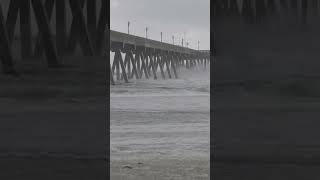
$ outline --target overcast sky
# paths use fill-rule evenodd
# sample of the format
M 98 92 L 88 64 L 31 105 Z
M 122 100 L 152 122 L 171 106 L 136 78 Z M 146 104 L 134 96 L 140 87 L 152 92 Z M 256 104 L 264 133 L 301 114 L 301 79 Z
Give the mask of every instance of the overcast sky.
M 161 36 L 161 32 L 163 32 L 163 41 L 169 43 L 173 42 L 172 38 L 173 34 L 175 43 L 180 45 L 183 37 L 189 42 L 189 48 L 198 49 L 198 39 L 200 42 L 200 49 L 210 49 L 210 0 L 110 0 L 111 16 L 111 30 L 127 33 L 128 21 L 130 21 L 130 34 L 145 37 L 146 31 L 146 27 L 148 27 L 148 38 L 160 41 Z

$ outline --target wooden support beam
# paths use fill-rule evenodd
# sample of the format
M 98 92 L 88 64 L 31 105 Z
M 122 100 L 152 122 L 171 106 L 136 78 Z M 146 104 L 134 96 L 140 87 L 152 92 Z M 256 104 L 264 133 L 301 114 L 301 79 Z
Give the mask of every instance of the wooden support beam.
M 73 54 L 75 48 L 77 43 L 78 38 L 79 34 L 78 36 L 78 29 L 77 31 L 78 25 L 78 21 L 79 21 L 77 17 L 73 15 L 73 16 L 70 29 L 68 38 L 66 50 L 69 51 L 67 52 Z M 83 9 L 85 4 L 85 0 L 79 0 L 80 5 L 81 9 Z
M 14 67 L 11 48 L 9 41 L 9 39 L 3 15 L 2 7 L 0 3 L 0 60 L 2 63 L 2 68 L 4 73 L 7 74 L 16 74 Z
M 101 0 L 101 6 L 99 18 L 97 28 L 96 34 L 98 38 L 96 40 L 96 52 L 99 54 L 104 51 L 105 46 L 106 38 L 105 36 L 109 36 L 111 34 L 107 33 L 106 34 L 106 29 L 109 29 L 105 27 L 108 25 L 110 25 L 109 12 L 109 1 L 103 0 Z
M 153 54 L 149 54 L 150 61 L 150 65 L 149 66 L 151 67 L 155 81 L 157 78 L 157 76 L 155 67 L 155 63 L 153 58 Z
M 151 73 L 149 63 L 149 56 L 147 51 L 145 52 L 144 53 L 144 57 L 146 68 L 148 75 L 149 76 L 151 76 Z
M 134 60 L 136 68 L 138 74 L 140 74 L 141 70 L 140 63 L 140 55 L 138 51 L 136 49 L 135 54 L 135 59 Z M 140 80 L 140 75 L 138 76 L 139 78 Z
M 31 50 L 32 52 L 31 45 L 31 17 L 30 4 L 30 0 L 20 0 L 20 27 L 21 45 L 21 52 L 22 58 L 26 58 L 31 57 Z
M 120 80 L 120 64 L 118 56 L 117 58 L 118 54 L 115 54 L 112 66 L 112 73 L 115 74 L 116 72 L 116 76 L 117 80 Z
M 6 21 L 6 25 L 8 36 L 8 40 L 11 45 L 11 43 L 12 41 L 14 36 L 15 28 L 20 7 L 20 1 L 22 0 L 11 0 L 9 6 L 8 13 Z
M 189 63 L 189 59 L 185 56 L 185 60 L 186 68 L 189 69 L 190 67 Z
M 45 52 L 49 67 L 58 67 L 59 65 L 58 61 L 57 52 L 53 41 L 52 34 L 51 30 L 50 30 L 48 18 L 47 14 L 41 1 L 42 0 L 31 0 L 35 15 L 37 24 L 41 33 L 41 38 L 43 42 L 43 45 L 45 49 Z
M 111 72 L 111 67 L 109 65 L 110 73 L 110 80 L 112 85 L 115 85 L 115 83 L 112 71 Z
M 176 72 L 175 62 L 174 64 L 175 60 L 171 54 L 170 58 L 171 62 L 171 67 L 173 70 L 175 77 L 176 78 L 178 78 L 177 71 Z
M 207 63 L 207 59 L 205 59 L 204 62 L 204 70 L 206 70 Z
M 120 64 L 122 76 L 124 79 L 126 83 L 128 83 L 128 79 L 127 76 L 126 71 L 123 60 L 120 50 L 118 50 L 120 49 L 116 50 L 115 55 L 115 59 L 118 59 L 118 64 Z M 117 66 L 117 78 L 119 81 L 120 77 L 119 75 L 118 77 L 118 73 L 120 73 L 120 69 L 118 67 L 120 66 Z
M 126 69 L 128 79 L 130 79 L 131 75 L 130 76 L 131 70 L 131 65 L 130 58 L 128 54 L 129 53 L 125 53 L 125 56 L 124 65 L 127 70 Z
M 66 10 L 66 1 L 64 0 L 56 0 L 56 4 L 55 2 L 56 8 L 56 39 L 57 49 L 59 56 L 63 56 L 65 53 L 66 49 L 67 37 Z
M 87 0 L 86 5 L 87 3 L 87 26 L 88 30 L 93 42 L 97 39 L 95 37 L 96 33 L 97 23 L 96 4 L 96 0 Z M 99 35 L 98 37 L 100 38 Z
M 129 51 L 128 54 L 131 60 L 132 66 L 131 78 L 133 78 L 133 75 L 135 75 L 136 79 L 139 79 L 139 77 L 135 61 L 135 59 L 134 59 L 132 51 Z
M 70 6 L 74 19 L 74 23 L 75 23 L 73 28 L 77 27 L 76 28 L 78 29 L 73 29 L 73 32 L 71 29 L 70 36 L 71 42 L 75 42 L 75 38 L 79 39 L 80 43 L 80 45 L 85 56 L 94 56 L 95 54 L 92 44 L 91 38 L 88 31 L 84 15 L 82 9 L 83 11 L 83 6 L 79 0 L 69 0 Z M 75 49 L 70 49 L 71 51 Z
M 35 43 L 36 42 L 34 51 L 34 55 L 35 57 L 39 57 L 42 56 L 43 50 L 44 46 L 43 48 L 43 43 L 41 37 L 41 31 L 39 30 L 37 37 L 36 35 L 36 39 Z M 48 18 L 48 24 L 50 25 L 51 18 L 53 13 L 54 4 L 55 0 L 46 0 L 45 3 L 45 10 L 47 14 Z M 56 0 L 58 1 L 60 0 Z
M 163 54 L 163 59 L 164 57 L 163 62 L 163 64 L 166 64 L 166 68 L 168 75 L 170 79 L 172 78 L 169 64 L 168 56 L 167 52 Z
M 126 70 L 125 71 L 128 79 L 130 79 L 130 76 L 129 75 L 131 71 L 130 60 L 127 53 L 125 53 L 125 58 L 123 62 L 124 66 L 124 67 Z M 125 79 L 124 78 L 124 76 L 121 76 L 121 80 Z
M 157 54 L 157 63 L 159 66 L 161 73 L 163 79 L 165 79 L 165 75 L 163 67 L 164 63 L 163 62 L 163 58 L 161 54 Z
M 143 52 L 141 51 L 140 50 L 139 57 L 140 55 L 141 65 L 140 77 L 141 79 L 144 71 L 144 73 L 146 78 L 148 79 L 149 77 L 146 64 L 145 63 L 145 56 Z

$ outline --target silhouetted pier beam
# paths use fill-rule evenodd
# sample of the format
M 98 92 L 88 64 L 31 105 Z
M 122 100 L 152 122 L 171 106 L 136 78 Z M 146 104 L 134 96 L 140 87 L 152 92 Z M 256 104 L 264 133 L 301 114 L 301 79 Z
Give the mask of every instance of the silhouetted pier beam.
M 135 60 L 133 52 L 135 51 L 135 46 L 132 44 L 125 44 L 124 47 L 124 54 L 125 52 L 128 59 L 127 64 L 127 69 L 129 70 L 128 75 L 129 79 L 132 79 L 134 77 L 137 79 L 139 79 L 139 76 Z
M 122 77 L 125 81 L 126 82 L 128 82 L 128 79 L 125 66 L 124 65 L 124 61 L 122 57 L 122 53 L 123 43 L 121 42 L 113 42 L 111 45 L 111 51 L 115 53 L 112 68 L 112 73 L 113 75 L 115 71 L 116 72 L 116 76 L 117 80 L 119 80 L 121 79 L 120 75 L 121 73 Z
M 199 56 L 196 54 L 192 56 L 194 56 L 194 63 L 196 67 L 196 69 L 198 69 L 200 65 L 199 60 Z
M 36 37 L 36 41 L 34 53 L 33 55 L 36 57 L 41 57 L 43 53 L 44 47 L 43 49 L 43 44 L 41 35 L 40 33 L 42 32 L 38 32 L 37 36 Z M 48 17 L 48 21 L 50 22 L 52 17 L 54 6 L 55 0 L 46 0 L 44 4 L 44 7 Z
M 162 62 L 163 60 L 161 55 L 162 51 L 161 49 L 155 49 L 156 64 L 155 68 L 158 69 L 158 67 L 159 67 L 162 78 L 165 79 L 165 75 L 163 67 L 163 63 Z
M 170 67 L 170 63 L 169 52 L 170 51 L 164 50 L 162 52 L 163 62 L 163 66 L 164 64 L 169 77 L 169 79 L 173 79 L 172 78 Z
M 1 3 L 0 5 L 0 60 L 2 64 L 2 68 L 4 73 L 8 74 L 12 74 L 15 73 L 12 54 L 10 43 L 9 40 L 6 26 L 4 20 L 2 8 Z
M 14 34 L 19 14 L 20 24 L 20 30 L 18 35 L 21 46 L 20 54 L 23 59 L 31 57 L 41 57 L 44 51 L 49 67 L 60 67 L 59 56 L 71 55 L 71 56 L 75 55 L 75 48 L 77 43 L 79 43 L 83 54 L 87 56 L 100 55 L 103 53 L 105 44 L 106 26 L 108 22 L 108 1 L 102 0 L 18 0 L 7 0 L 9 4 L 7 15 L 2 11 L 3 23 L 6 30 L 7 37 L 9 48 L 12 46 L 15 34 Z M 36 23 L 38 27 L 38 32 L 34 38 L 33 36 L 36 31 L 36 29 L 30 25 Z M 71 26 L 67 24 L 67 19 L 72 20 Z M 53 11 L 55 7 L 56 17 L 53 19 Z M 14 62 L 12 62 L 12 67 L 15 67 Z M 56 27 L 51 28 L 52 23 Z M 31 40 L 35 38 L 35 43 Z M 36 15 L 32 18 L 31 14 Z M 86 15 L 84 12 L 86 6 Z M 51 22 L 55 19 L 54 23 Z M 1 39 L 5 39 L 3 36 Z
M 143 76 L 144 73 L 146 79 L 150 78 L 149 77 L 146 64 L 146 60 L 145 53 L 146 49 L 145 46 L 139 46 L 141 45 L 137 46 L 136 47 L 136 57 L 138 58 L 136 58 L 138 66 L 139 72 L 140 73 L 139 76 L 141 79 Z
M 106 35 L 107 37 L 110 35 L 109 28 L 107 28 L 107 24 L 109 23 L 109 1 L 103 0 L 101 0 L 101 7 L 99 16 L 97 24 L 95 40 L 95 44 L 96 54 L 101 54 L 104 52 L 105 48 L 106 40 Z M 106 28 L 108 30 L 107 35 L 105 32 Z
M 56 0 L 55 4 L 56 6 L 56 37 L 57 51 L 59 56 L 61 56 L 65 55 L 67 38 L 67 34 L 66 9 L 66 1 L 64 0 Z M 48 3 L 48 0 L 47 1 Z
M 20 13 L 19 11 L 20 18 L 20 22 L 21 44 L 21 54 L 23 58 L 27 58 L 31 56 L 31 17 L 30 4 L 30 0 L 20 0 Z
M 189 54 L 187 55 L 189 64 L 189 69 L 192 70 L 193 68 L 192 55 Z
M 186 63 L 186 67 L 187 69 L 191 69 L 191 67 L 190 56 L 186 54 L 185 56 L 184 54 L 184 56 Z
M 70 41 L 72 49 L 74 51 L 75 47 L 76 40 L 79 40 L 83 53 L 87 56 L 91 56 L 95 55 L 94 47 L 93 46 L 92 39 L 89 33 L 85 19 L 85 17 L 83 11 L 83 6 L 84 6 L 82 2 L 80 2 L 84 0 L 69 0 L 71 10 L 73 17 L 73 26 L 70 33 Z
M 177 52 L 172 52 L 172 54 L 174 61 L 173 62 L 175 66 L 177 73 L 179 71 L 180 65 L 179 53 Z
M 196 67 L 196 62 L 195 55 L 191 54 L 193 55 L 190 55 L 191 61 L 191 65 L 192 69 L 195 69 Z
M 53 39 L 51 30 L 49 26 L 49 22 L 48 18 L 47 13 L 41 1 L 39 0 L 31 0 L 33 7 L 37 24 L 38 25 L 41 36 L 41 37 L 45 51 L 45 54 L 48 62 L 48 66 L 51 67 L 59 67 L 58 57 L 57 56 L 57 52 Z
M 185 66 L 183 55 L 182 53 L 179 53 L 180 65 L 181 69 L 182 67 L 186 67 Z
M 125 53 L 124 64 L 126 70 L 127 78 L 130 79 L 131 79 L 131 58 L 129 54 L 130 50 L 131 52 L 130 47 L 128 49 L 128 46 L 124 46 L 122 50 L 123 50 L 123 53 Z
M 175 57 L 175 53 L 173 51 L 169 51 L 168 54 L 169 60 L 171 67 L 172 70 L 175 76 L 175 78 L 178 78 L 177 70 L 176 69 L 176 65 L 177 59 Z
M 154 79 L 157 79 L 157 71 L 155 67 L 155 49 L 153 48 L 146 48 L 146 57 L 149 63 L 148 62 L 147 67 L 149 74 L 149 76 L 152 76 L 153 74 Z M 151 73 L 152 71 L 152 75 Z

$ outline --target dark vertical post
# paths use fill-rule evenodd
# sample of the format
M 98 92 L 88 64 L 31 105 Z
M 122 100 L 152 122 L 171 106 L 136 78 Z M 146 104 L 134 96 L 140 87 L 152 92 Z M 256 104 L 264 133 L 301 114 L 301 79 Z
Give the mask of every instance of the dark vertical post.
M 122 76 L 127 84 L 128 80 L 128 77 L 127 79 L 126 71 L 123 60 L 120 49 L 117 49 L 115 53 L 115 58 L 118 58 L 117 69 L 117 80 L 121 79 L 120 78 L 120 68 L 121 67 Z M 118 66 L 120 65 L 120 67 Z
M 101 8 L 100 13 L 97 30 L 96 33 L 96 37 L 100 37 L 96 39 L 97 46 L 96 47 L 96 52 L 99 54 L 103 52 L 103 47 L 105 42 L 103 41 L 106 41 L 105 37 L 106 33 L 109 34 L 109 32 L 106 32 L 106 27 L 109 22 L 109 12 L 108 1 L 104 0 L 101 0 Z M 108 28 L 107 30 L 109 30 Z
M 75 21 L 76 21 L 75 25 L 77 37 L 80 41 L 80 44 L 84 55 L 89 56 L 93 56 L 95 53 L 90 36 L 89 37 L 89 32 L 86 24 L 85 19 L 83 12 L 83 4 L 78 0 L 69 0 L 71 10 L 74 18 L 76 18 Z M 72 35 L 73 34 L 69 35 L 72 36 Z
M 175 61 L 174 56 L 172 51 L 172 54 L 168 55 L 170 56 L 171 65 L 171 69 L 172 67 L 175 77 L 175 78 L 179 78 L 178 77 L 175 65 Z
M 140 51 L 141 69 L 140 74 L 140 78 L 142 78 L 142 77 L 143 71 L 147 80 L 149 77 L 147 69 L 146 62 L 145 64 L 146 56 L 144 52 L 146 52 L 142 50 Z
M 144 55 L 145 59 L 145 63 L 147 72 L 150 77 L 151 75 L 151 73 L 149 64 L 151 63 L 149 58 L 149 54 L 148 56 L 149 52 L 147 51 L 145 51 Z
M 41 32 L 39 31 L 38 35 L 37 35 L 35 43 L 34 56 L 36 56 L 37 57 L 42 55 L 43 50 L 43 46 L 41 38 Z M 50 22 L 53 12 L 55 0 L 46 0 L 45 3 L 45 10 L 47 14 L 48 18 L 49 23 Z
M 157 78 L 155 66 L 155 62 L 154 64 L 155 60 L 153 54 L 153 53 L 149 55 L 150 61 L 150 65 L 152 69 L 153 74 L 155 81 Z
M 21 44 L 21 54 L 23 58 L 25 58 L 30 57 L 31 53 L 31 25 L 30 0 L 21 0 L 20 3 L 20 26 Z
M 64 55 L 66 46 L 67 33 L 66 22 L 66 1 L 62 0 L 56 0 L 56 39 L 58 54 L 60 55 Z
M 54 45 L 52 37 L 52 33 L 49 26 L 48 17 L 43 5 L 41 1 L 39 0 L 32 0 L 32 3 L 36 19 L 39 29 L 42 38 L 41 38 L 45 49 L 46 59 L 47 57 L 49 67 L 57 67 L 59 66 L 57 54 L 56 49 Z
M 164 61 L 162 62 L 166 64 L 166 66 L 167 72 L 170 79 L 172 78 L 170 70 L 169 61 L 168 54 L 167 50 L 163 55 L 164 60 L 163 58 Z
M 127 74 L 128 80 L 131 76 L 131 64 L 130 57 L 128 53 L 129 52 L 126 52 L 125 59 L 125 60 L 127 63 Z
M 11 0 L 10 2 L 6 24 L 8 39 L 10 45 L 13 39 L 15 28 L 16 23 L 19 11 L 20 3 L 19 5 L 19 0 Z
M 163 59 L 162 52 L 161 52 L 157 55 L 158 63 L 160 67 L 161 74 L 163 79 L 165 79 L 165 74 L 163 68 L 164 62 L 163 64 Z
M 2 61 L 2 66 L 4 73 L 8 74 L 13 73 L 15 73 L 13 61 L 11 50 L 8 37 L 7 31 L 4 20 L 2 8 L 1 3 L 0 6 L 0 61 Z
M 206 70 L 207 63 L 207 59 L 205 57 L 204 62 L 204 70 Z
M 66 50 L 71 54 L 73 53 L 76 46 L 77 40 L 78 35 L 79 37 L 78 30 L 79 18 L 74 14 L 72 12 L 72 21 L 71 26 L 69 32 L 67 45 Z M 85 4 L 85 0 L 79 0 L 81 10 L 83 9 Z M 71 3 L 69 0 L 69 4 L 71 8 Z
M 129 57 L 130 57 L 132 64 L 132 68 L 131 77 L 132 79 L 134 74 L 137 80 L 138 79 L 139 79 L 138 73 L 136 65 L 136 62 L 133 56 L 132 50 L 131 50 L 127 53 L 129 53 Z
M 139 53 L 136 49 L 135 56 L 135 61 L 137 69 L 138 74 L 140 74 L 141 70 L 140 61 L 140 51 Z M 139 77 L 140 79 L 140 76 Z
M 109 64 L 110 74 L 110 80 L 112 85 L 115 85 L 115 83 L 112 71 L 110 66 Z
M 90 36 L 91 37 L 93 42 L 96 42 L 96 36 L 95 38 L 96 33 L 97 23 L 96 4 L 96 0 L 87 0 L 87 23 L 88 29 Z M 95 45 L 97 44 L 95 43 L 94 43 Z

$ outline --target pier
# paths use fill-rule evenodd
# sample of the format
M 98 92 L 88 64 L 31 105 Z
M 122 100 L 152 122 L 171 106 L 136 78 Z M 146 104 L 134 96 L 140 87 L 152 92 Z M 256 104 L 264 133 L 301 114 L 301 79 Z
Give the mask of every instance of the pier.
M 108 1 L 102 0 L 10 0 L 5 0 L 0 2 L 0 38 L 2 71 L 7 74 L 14 74 L 18 71 L 17 68 L 21 63 L 16 59 L 23 59 L 22 63 L 30 59 L 38 58 L 43 59 L 41 55 L 45 54 L 46 63 L 48 68 L 57 68 L 62 66 L 61 57 L 84 56 L 88 57 L 97 56 L 102 56 L 103 52 L 106 48 L 108 33 L 108 24 L 109 20 L 108 13 Z M 78 44 L 80 47 L 80 51 L 76 51 Z

